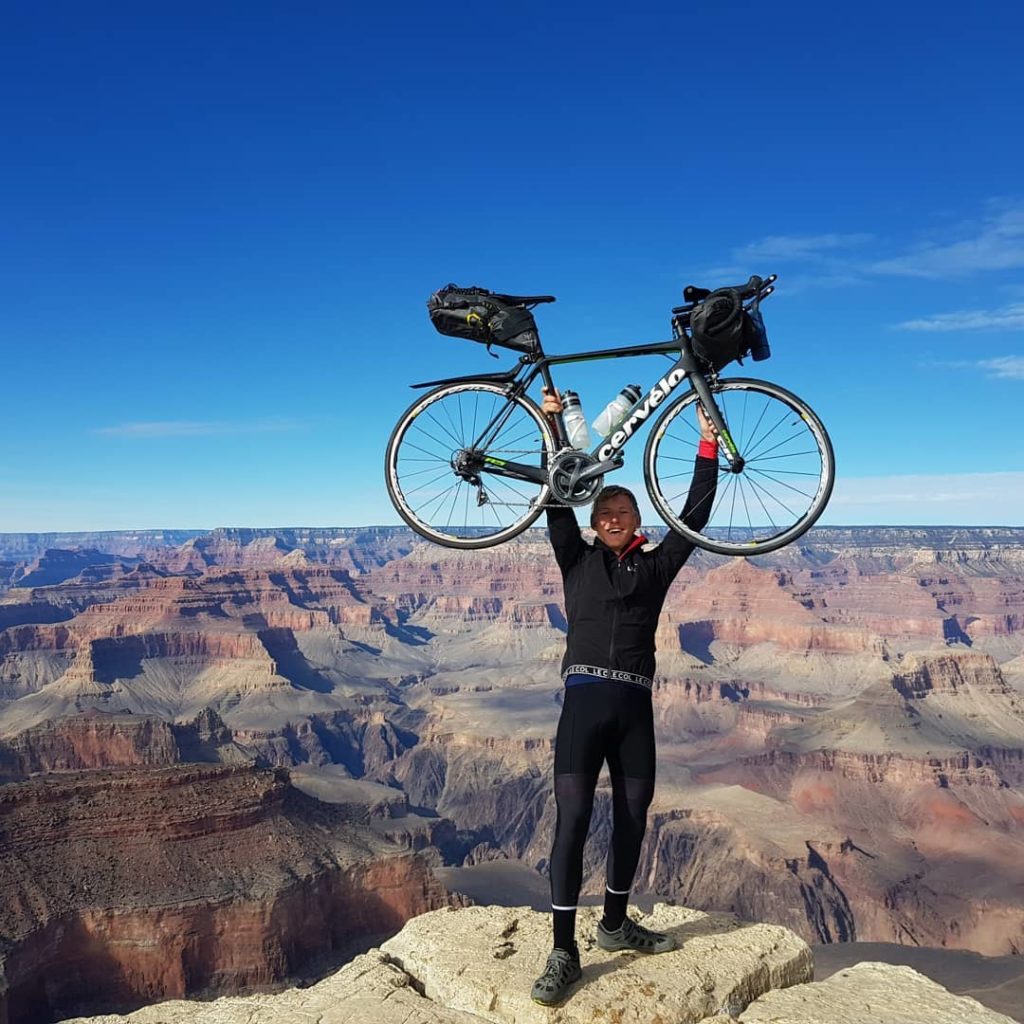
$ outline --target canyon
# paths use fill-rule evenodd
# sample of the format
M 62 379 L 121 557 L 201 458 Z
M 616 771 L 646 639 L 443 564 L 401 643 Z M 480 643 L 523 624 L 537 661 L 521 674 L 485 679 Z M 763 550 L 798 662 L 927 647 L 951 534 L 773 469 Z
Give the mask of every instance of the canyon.
M 426 545 L 402 527 L 358 530 L 222 530 L 207 534 L 0 535 L 0 805 L 30 823 L 44 804 L 88 834 L 90 815 L 123 821 L 112 848 L 132 845 L 131 815 L 107 806 L 103 791 L 138 785 L 139 803 L 171 822 L 181 793 L 232 806 L 246 785 L 264 790 L 258 801 L 292 823 L 287 857 L 304 866 L 304 898 L 337 907 L 356 890 L 315 880 L 344 870 L 303 822 L 331 815 L 329 830 L 364 829 L 361 864 L 418 864 L 412 899 L 389 924 L 447 898 L 428 868 L 508 859 L 544 873 L 554 824 L 550 774 L 565 626 L 561 582 L 542 529 L 493 550 L 462 552 Z M 658 785 L 637 877 L 637 891 L 786 927 L 810 942 L 875 941 L 1015 955 L 1024 947 L 1024 529 L 827 528 L 773 555 L 741 561 L 697 553 L 671 589 L 659 627 L 654 701 L 659 747 Z M 110 874 L 103 899 L 65 908 L 57 898 L 59 873 L 85 878 L 84 861 L 53 865 L 53 889 L 32 897 L 33 875 L 1 872 L 13 900 L 52 908 L 17 920 L 5 967 L 9 992 L 33 990 L 28 962 L 55 948 L 50 921 L 76 920 L 64 941 L 111 956 L 120 941 L 113 918 L 137 935 L 161 922 Z M 293 973 L 306 954 L 268 953 L 277 966 L 236 969 L 209 956 L 208 974 L 175 949 L 173 972 L 156 980 L 142 964 L 120 971 L 140 984 L 112 991 L 111 999 L 259 986 Z M 611 817 L 607 779 L 600 782 L 585 866 L 585 892 L 600 893 Z M 18 857 L 32 864 L 31 839 L 46 830 L 31 824 L 18 829 Z M 245 877 L 259 844 L 245 840 L 230 868 Z M 320 943 L 342 945 L 323 912 L 315 929 Z M 149 829 L 156 848 L 181 847 L 161 826 Z M 189 934 L 222 934 L 213 910 Z M 269 935 L 267 903 L 246 928 Z
M 402 822 L 404 802 L 387 804 L 387 815 L 319 802 L 292 786 L 284 769 L 264 769 L 233 756 L 225 763 L 183 762 L 194 733 L 151 718 L 128 722 L 87 711 L 83 716 L 23 734 L 15 749 L 15 768 L 40 770 L 0 788 L 0 1020 L 14 1024 L 52 1020 L 92 1009 L 129 1008 L 171 996 L 268 989 L 317 965 L 332 966 L 400 928 L 409 918 L 452 902 L 417 847 L 438 851 L 455 832 L 450 822 Z

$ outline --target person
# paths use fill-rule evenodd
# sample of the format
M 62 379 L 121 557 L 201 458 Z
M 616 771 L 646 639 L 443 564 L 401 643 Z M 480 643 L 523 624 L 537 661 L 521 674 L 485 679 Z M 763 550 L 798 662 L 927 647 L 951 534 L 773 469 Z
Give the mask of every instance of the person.
M 582 882 L 583 854 L 601 764 L 608 762 L 612 791 L 612 833 L 607 862 L 604 914 L 597 928 L 597 944 L 601 949 L 659 953 L 675 948 L 672 937 L 646 929 L 627 916 L 628 899 L 639 857 L 655 780 L 655 751 L 652 702 L 656 625 L 669 587 L 694 548 L 692 543 L 671 530 L 657 547 L 646 551 L 647 538 L 638 534 L 640 515 L 635 496 L 624 487 L 607 486 L 594 499 L 590 521 L 597 537 L 592 545 L 584 541 L 572 508 L 549 505 L 547 513 L 550 540 L 563 578 L 567 633 L 562 669 L 565 691 L 555 740 L 554 789 L 557 815 L 550 867 L 554 943 L 544 970 L 533 986 L 531 998 L 545 1006 L 560 1002 L 582 974 L 575 932 L 577 902 Z M 716 489 L 718 465 L 714 427 L 697 406 L 701 438 L 683 518 L 695 530 L 706 526 Z M 550 417 L 562 411 L 560 394 L 546 391 L 542 411 Z

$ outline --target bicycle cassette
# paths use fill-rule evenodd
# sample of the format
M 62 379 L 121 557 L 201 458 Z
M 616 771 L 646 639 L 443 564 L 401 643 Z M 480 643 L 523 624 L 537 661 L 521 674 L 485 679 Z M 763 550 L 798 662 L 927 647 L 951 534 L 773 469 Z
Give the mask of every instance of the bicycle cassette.
M 549 475 L 549 484 L 553 496 L 559 503 L 570 506 L 577 506 L 589 503 L 602 487 L 603 475 L 580 480 L 581 475 L 588 469 L 598 464 L 598 459 L 584 452 L 575 450 L 566 450 L 555 456 L 550 466 Z

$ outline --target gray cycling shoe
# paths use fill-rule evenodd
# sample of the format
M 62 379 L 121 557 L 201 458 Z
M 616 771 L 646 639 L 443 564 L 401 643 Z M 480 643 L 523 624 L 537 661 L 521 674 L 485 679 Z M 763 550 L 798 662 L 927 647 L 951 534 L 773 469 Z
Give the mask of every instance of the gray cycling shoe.
M 676 948 L 676 943 L 671 936 L 649 930 L 626 917 L 620 927 L 612 931 L 606 930 L 601 922 L 598 923 L 596 940 L 599 947 L 607 951 L 629 950 L 646 953 L 658 953 L 671 951 Z
M 552 1005 L 561 1001 L 566 997 L 569 987 L 580 979 L 582 975 L 579 958 L 568 951 L 556 948 L 549 954 L 544 971 L 533 985 L 531 997 L 534 1001 L 543 1005 Z

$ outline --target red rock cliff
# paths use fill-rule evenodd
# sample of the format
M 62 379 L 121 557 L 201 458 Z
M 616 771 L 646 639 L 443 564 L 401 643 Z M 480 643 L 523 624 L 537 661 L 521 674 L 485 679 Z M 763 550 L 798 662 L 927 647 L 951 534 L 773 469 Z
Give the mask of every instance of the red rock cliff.
M 445 904 L 447 897 L 420 856 L 399 853 L 367 829 L 347 823 L 338 811 L 295 792 L 284 773 L 243 767 L 194 765 L 152 769 L 124 769 L 48 776 L 0 787 L 0 1022 L 41 1022 L 79 1013 L 129 1007 L 192 993 L 222 993 L 272 985 L 318 961 L 327 961 L 368 937 L 397 930 L 410 917 Z

